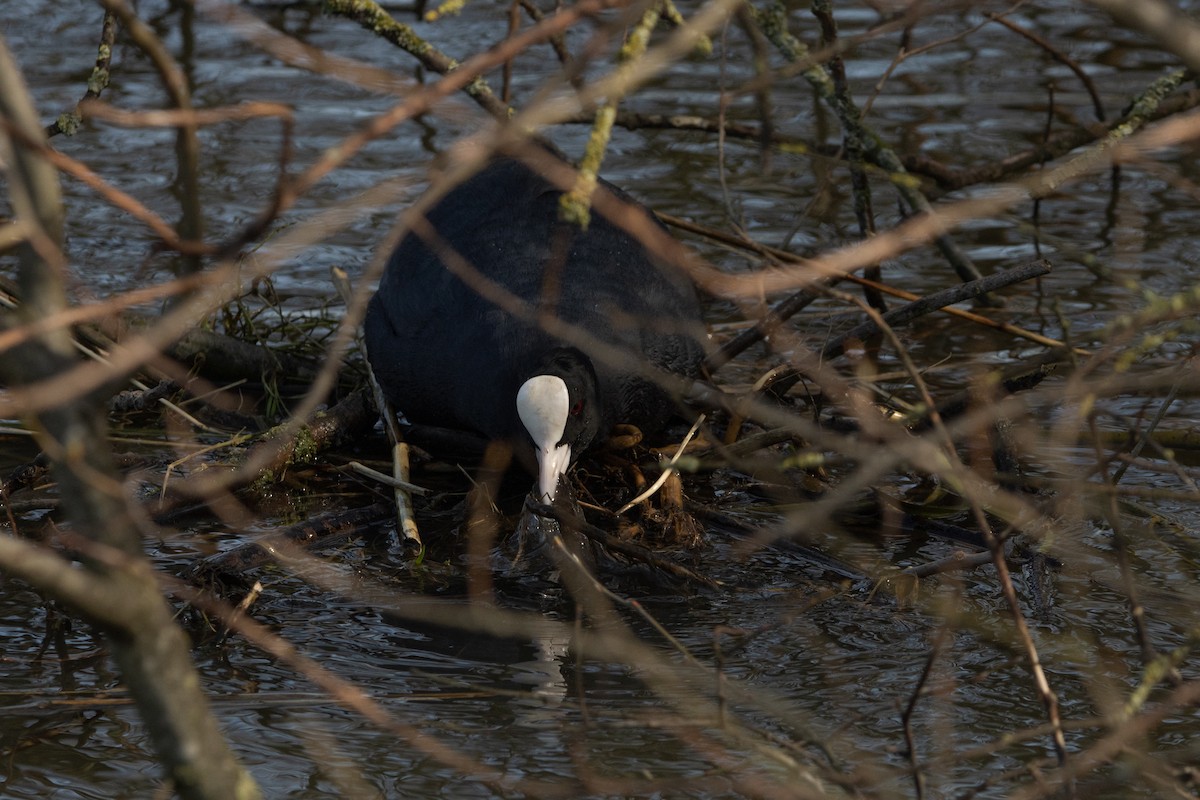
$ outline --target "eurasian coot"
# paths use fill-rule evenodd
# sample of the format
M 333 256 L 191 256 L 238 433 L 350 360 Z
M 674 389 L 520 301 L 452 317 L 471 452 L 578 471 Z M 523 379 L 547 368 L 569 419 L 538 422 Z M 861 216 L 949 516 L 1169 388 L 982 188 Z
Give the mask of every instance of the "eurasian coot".
M 630 423 L 649 433 L 661 427 L 678 406 L 653 378 L 656 370 L 694 377 L 703 354 L 704 327 L 694 286 L 679 270 L 655 260 L 635 238 L 594 211 L 587 230 L 558 221 L 561 191 L 520 161 L 504 158 L 495 161 L 452 190 L 425 215 L 429 227 L 416 224 L 395 250 L 365 316 L 366 351 L 383 392 L 411 422 L 467 430 L 533 450 L 538 464 L 538 496 L 552 502 L 561 475 L 590 446 L 603 440 L 615 423 Z M 641 213 L 649 213 L 622 192 L 603 180 L 603 187 Z M 575 333 L 545 330 L 547 316 L 568 324 Z

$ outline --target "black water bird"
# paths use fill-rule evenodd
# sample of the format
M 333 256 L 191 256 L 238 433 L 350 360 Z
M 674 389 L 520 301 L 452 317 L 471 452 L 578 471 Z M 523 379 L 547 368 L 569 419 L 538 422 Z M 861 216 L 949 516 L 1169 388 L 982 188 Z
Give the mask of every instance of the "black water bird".
M 649 433 L 661 427 L 679 406 L 654 379 L 656 371 L 694 377 L 704 353 L 701 310 L 692 282 L 676 268 L 656 260 L 636 238 L 595 211 L 586 230 L 559 220 L 560 190 L 518 160 L 499 159 L 450 191 L 424 215 L 429 227 L 416 224 L 392 254 L 376 294 L 370 302 L 364 324 L 369 360 L 384 393 L 410 422 L 477 432 L 490 440 L 508 440 L 520 449 L 532 446 L 537 463 L 539 500 L 553 501 L 560 477 L 587 448 L 604 440 L 615 423 L 630 423 Z M 538 321 L 549 314 L 581 335 L 556 336 Z M 610 183 L 600 184 L 636 213 L 654 216 Z M 596 353 L 596 341 L 607 355 Z

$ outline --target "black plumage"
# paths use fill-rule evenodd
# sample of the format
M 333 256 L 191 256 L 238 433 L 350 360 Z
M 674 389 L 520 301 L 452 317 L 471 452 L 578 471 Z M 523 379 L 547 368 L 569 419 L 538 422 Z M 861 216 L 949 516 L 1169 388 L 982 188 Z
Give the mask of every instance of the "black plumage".
M 517 411 L 517 393 L 531 376 L 545 374 L 562 377 L 570 398 L 560 444 L 568 444 L 570 462 L 606 435 L 615 423 L 631 423 L 650 433 L 661 427 L 679 405 L 652 379 L 655 370 L 694 377 L 703 354 L 703 326 L 699 302 L 691 281 L 674 267 L 657 262 L 633 236 L 594 211 L 587 230 L 559 221 L 559 190 L 519 161 L 502 158 L 450 191 L 425 216 L 436 236 L 422 236 L 418 225 L 400 242 L 369 305 L 365 325 L 368 354 L 375 375 L 388 398 L 411 422 L 474 431 L 488 438 L 528 445 L 530 435 Z M 584 332 L 588 341 L 567 341 L 543 329 L 535 314 L 550 315 Z M 649 213 L 619 190 L 603 181 L 605 189 L 644 213 Z M 602 357 L 587 342 L 598 339 L 616 359 Z

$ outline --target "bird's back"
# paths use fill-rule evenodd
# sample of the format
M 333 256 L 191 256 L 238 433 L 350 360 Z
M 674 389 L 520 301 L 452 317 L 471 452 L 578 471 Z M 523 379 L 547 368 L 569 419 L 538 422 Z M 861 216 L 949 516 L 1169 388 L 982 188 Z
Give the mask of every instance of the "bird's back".
M 622 353 L 615 364 L 608 353 L 589 352 L 587 341 L 570 341 L 593 357 L 605 410 L 604 426 L 627 421 L 650 429 L 662 424 L 672 409 L 668 401 L 638 367 L 644 361 L 662 370 L 691 375 L 702 357 L 700 311 L 694 289 L 684 275 L 653 260 L 636 239 L 595 212 L 587 231 L 558 222 L 559 191 L 518 161 L 495 162 L 447 194 L 427 215 L 437 242 L 409 233 L 395 250 L 368 312 L 365 328 L 372 365 L 387 395 L 412 421 L 475 430 L 494 439 L 514 435 L 519 429 L 514 402 L 517 388 L 547 350 L 564 343 L 541 328 L 533 315 L 548 313 Z M 606 183 L 606 188 L 628 203 L 630 198 Z

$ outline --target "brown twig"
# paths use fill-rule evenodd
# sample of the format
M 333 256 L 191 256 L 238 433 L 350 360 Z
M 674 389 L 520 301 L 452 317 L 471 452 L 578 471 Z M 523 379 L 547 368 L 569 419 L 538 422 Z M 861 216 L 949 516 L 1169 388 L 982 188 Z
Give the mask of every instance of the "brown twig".
M 1067 67 L 1081 82 L 1092 101 L 1097 120 L 1103 122 L 1107 116 L 1099 92 L 1092 78 L 1077 62 L 1043 37 L 1031 30 L 1010 20 L 1007 15 L 988 12 L 983 15 L 989 19 L 1002 25 L 1033 43 L 1045 51 L 1052 58 Z
M 1058 698 L 1048 680 L 1037 649 L 1029 630 L 1008 566 L 1002 538 L 996 535 L 981 506 L 972 500 L 971 505 L 973 514 L 990 552 L 1002 595 L 1006 603 L 1018 641 L 1026 657 L 1028 668 L 1034 680 L 1034 685 L 1051 727 L 1051 737 L 1058 765 L 1069 777 L 1064 781 L 1068 798 L 1075 798 L 1075 784 L 1073 776 L 1069 769 L 1068 753 L 1059 706 Z
M 189 111 L 193 109 L 188 81 L 182 70 L 152 28 L 142 21 L 125 0 L 100 0 L 103 6 L 117 16 L 130 39 L 148 56 L 155 67 L 172 102 L 180 110 Z M 178 127 L 176 136 L 177 146 L 179 195 L 181 206 L 181 216 L 176 228 L 181 239 L 196 241 L 202 240 L 204 230 L 203 213 L 199 188 L 200 150 L 197 125 L 185 124 Z M 184 253 L 183 268 L 189 272 L 199 271 L 201 264 L 198 254 Z
M 7 120 L 0 120 L 7 133 L 38 154 L 56 168 L 76 178 L 103 197 L 106 201 L 144 223 L 160 238 L 164 246 L 186 255 L 197 256 L 211 253 L 213 249 L 200 242 L 183 237 L 181 233 L 131 195 L 113 186 L 104 180 L 85 164 L 50 147 L 43 142 L 39 142 L 24 136 L 21 132 L 10 127 Z
M 1141 0 L 1136 3 L 1129 3 L 1122 0 L 1088 0 L 1091 4 L 1103 10 L 1119 22 L 1148 34 L 1167 50 L 1178 56 L 1192 71 L 1200 72 L 1200 23 L 1177 7 L 1162 0 Z

